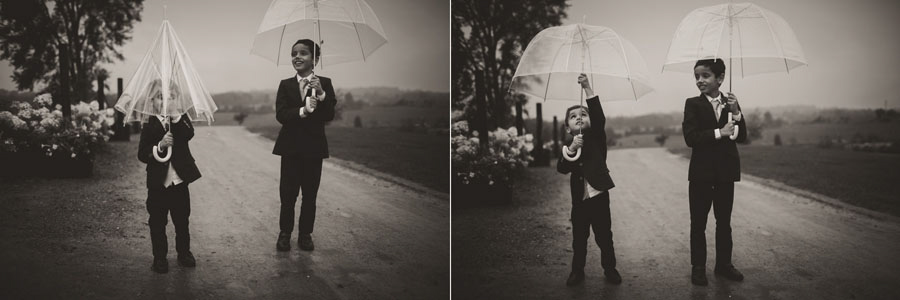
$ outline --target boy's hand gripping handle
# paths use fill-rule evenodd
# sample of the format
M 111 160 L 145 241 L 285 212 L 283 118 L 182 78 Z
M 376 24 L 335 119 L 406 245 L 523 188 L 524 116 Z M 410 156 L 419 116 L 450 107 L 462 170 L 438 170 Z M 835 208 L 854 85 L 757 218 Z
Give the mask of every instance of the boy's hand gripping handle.
M 728 137 L 732 140 L 736 140 L 739 131 L 739 127 L 738 125 L 734 125 L 734 129 L 732 134 Z M 733 116 L 732 112 L 729 112 L 728 115 L 728 120 L 731 121 L 733 120 Z
M 170 160 L 172 153 L 172 146 L 170 146 L 166 148 L 166 154 L 163 158 L 159 156 L 158 145 L 154 145 L 153 148 L 153 155 L 155 159 L 159 162 L 164 163 Z M 169 125 L 169 130 L 171 130 L 171 125 Z M 168 117 L 167 120 L 168 122 Z

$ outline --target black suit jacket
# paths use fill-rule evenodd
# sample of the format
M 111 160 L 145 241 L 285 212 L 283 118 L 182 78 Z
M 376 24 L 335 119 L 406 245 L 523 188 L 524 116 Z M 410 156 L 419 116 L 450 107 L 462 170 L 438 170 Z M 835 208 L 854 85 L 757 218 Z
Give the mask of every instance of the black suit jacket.
M 274 147 L 273 154 L 280 155 L 298 155 L 309 158 L 325 158 L 329 157 L 327 141 L 324 128 L 326 122 L 333 120 L 335 112 L 336 98 L 331 80 L 326 77 L 318 76 L 322 87 L 326 93 L 325 99 L 317 104 L 315 111 L 304 118 L 300 117 L 299 112 L 301 107 L 305 106 L 305 97 L 300 96 L 301 91 L 295 75 L 281 81 L 277 92 L 276 103 L 276 119 L 282 126 Z
M 169 161 L 165 163 L 158 162 L 153 156 L 153 146 L 157 145 L 167 132 L 162 123 L 154 116 L 149 117 L 149 121 L 143 125 L 139 144 L 138 155 L 138 159 L 147 165 L 146 169 L 147 173 L 147 185 L 148 189 L 155 188 L 164 188 L 163 183 L 168 172 L 169 164 L 172 164 L 179 178 L 185 183 L 190 183 L 200 178 L 201 176 L 190 150 L 188 142 L 194 135 L 194 129 L 191 122 L 185 113 L 177 123 L 172 123 L 171 127 L 174 143 L 172 147 L 172 155 Z
M 686 145 L 692 148 L 689 170 L 689 181 L 718 182 L 740 181 L 740 160 L 736 142 L 745 142 L 747 135 L 746 116 L 742 116 L 741 120 L 734 124 L 739 126 L 737 139 L 733 140 L 723 135 L 720 139 L 716 140 L 714 130 L 721 128 L 727 123 L 728 113 L 730 107 L 727 103 L 717 121 L 712 103 L 702 94 L 699 96 L 686 99 L 682 128 Z
M 570 180 L 570 185 L 573 199 L 573 203 L 582 200 L 584 193 L 584 179 L 597 190 L 604 191 L 609 190 L 615 186 L 609 174 L 609 170 L 606 163 L 607 153 L 607 137 L 605 131 L 605 116 L 598 97 L 596 96 L 586 100 L 591 124 L 590 128 L 583 130 L 583 142 L 582 153 L 579 159 L 573 162 L 567 160 L 560 155 L 557 165 L 558 172 L 565 174 L 572 173 Z

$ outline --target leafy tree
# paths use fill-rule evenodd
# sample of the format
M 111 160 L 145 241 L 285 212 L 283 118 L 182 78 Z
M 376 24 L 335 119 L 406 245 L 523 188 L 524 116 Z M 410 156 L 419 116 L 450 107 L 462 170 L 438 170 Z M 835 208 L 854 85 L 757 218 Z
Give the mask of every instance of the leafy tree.
M 515 1 L 491 0 L 452 0 L 451 36 L 453 61 L 451 71 L 454 91 L 453 106 L 456 109 L 466 108 L 471 113 L 471 107 L 466 107 L 466 101 L 473 98 L 477 90 L 483 93 L 487 107 L 487 124 L 478 124 L 492 128 L 509 126 L 513 121 L 510 108 L 517 101 L 523 101 L 517 97 L 507 97 L 508 88 L 522 52 L 527 44 L 537 33 L 546 28 L 559 25 L 566 16 L 565 10 L 568 6 L 564 0 L 537 0 Z M 483 76 L 483 82 L 476 83 L 476 72 Z
M 85 101 L 91 94 L 92 85 L 99 71 L 98 65 L 102 63 L 112 63 L 114 59 L 121 60 L 125 57 L 116 49 L 129 40 L 133 24 L 140 21 L 143 0 L 0 0 L 0 59 L 8 60 L 14 68 L 12 77 L 19 90 L 33 90 L 36 83 L 46 83 L 48 91 L 59 92 L 62 80 L 70 81 L 70 92 L 74 99 Z M 62 50 L 66 50 L 69 58 L 66 66 L 60 66 Z M 65 74 L 59 71 L 64 68 L 69 71 Z

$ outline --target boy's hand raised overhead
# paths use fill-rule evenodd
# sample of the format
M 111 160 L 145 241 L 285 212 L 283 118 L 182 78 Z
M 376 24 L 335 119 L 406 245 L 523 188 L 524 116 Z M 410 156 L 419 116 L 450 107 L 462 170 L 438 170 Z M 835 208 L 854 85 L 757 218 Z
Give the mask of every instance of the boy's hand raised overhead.
M 584 90 L 588 98 L 592 97 L 594 94 L 591 86 L 587 76 L 585 76 L 587 75 L 583 73 L 578 76 L 578 82 Z

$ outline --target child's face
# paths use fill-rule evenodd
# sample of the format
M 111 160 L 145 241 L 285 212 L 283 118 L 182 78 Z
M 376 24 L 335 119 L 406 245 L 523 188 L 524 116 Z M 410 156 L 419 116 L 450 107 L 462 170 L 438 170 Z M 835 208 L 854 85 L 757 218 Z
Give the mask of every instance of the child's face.
M 707 66 L 697 66 L 694 70 L 694 74 L 696 82 L 698 89 L 704 94 L 710 94 L 718 90 L 723 81 L 724 78 L 720 78 L 715 76 L 711 69 Z
M 293 46 L 291 53 L 292 61 L 293 66 L 296 71 L 304 73 L 309 71 L 313 69 L 314 64 L 313 59 L 313 54 L 311 49 L 305 45 L 301 44 L 298 44 Z
M 577 108 L 569 111 L 566 118 L 567 130 L 570 133 L 577 132 L 584 129 L 590 128 L 590 119 L 587 110 L 583 108 Z
M 155 89 L 150 97 L 153 111 L 158 112 L 162 112 L 163 105 L 163 95 L 161 90 L 159 90 L 157 85 L 157 89 Z M 168 108 L 170 114 L 174 109 L 175 105 L 174 104 L 178 96 L 178 92 L 175 89 L 175 87 L 170 87 L 171 89 L 169 95 L 170 95 L 169 102 Z

